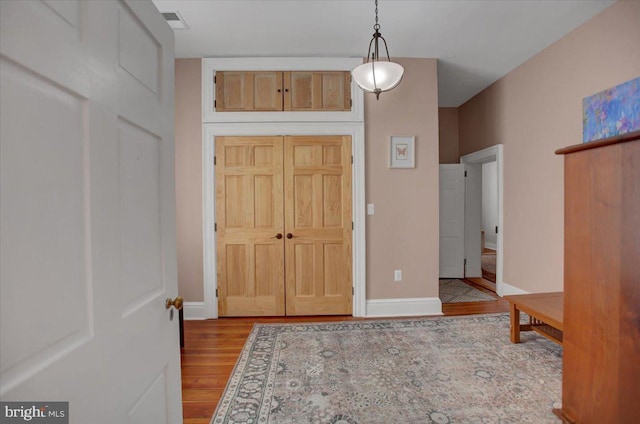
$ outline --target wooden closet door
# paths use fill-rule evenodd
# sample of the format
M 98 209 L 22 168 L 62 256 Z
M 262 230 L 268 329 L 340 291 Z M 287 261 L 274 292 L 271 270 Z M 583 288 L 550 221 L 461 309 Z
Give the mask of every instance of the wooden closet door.
M 335 315 L 352 313 L 352 255 L 351 136 L 288 136 L 284 138 L 285 176 L 285 213 L 286 315 Z
M 218 307 L 220 316 L 271 316 L 284 315 L 284 237 L 276 238 L 284 233 L 283 200 L 283 150 L 282 137 L 216 137 L 216 195 Z

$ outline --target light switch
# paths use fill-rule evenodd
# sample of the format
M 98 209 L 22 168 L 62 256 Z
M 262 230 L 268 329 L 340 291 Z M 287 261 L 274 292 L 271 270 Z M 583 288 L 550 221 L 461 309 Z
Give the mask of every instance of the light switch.
M 402 271 L 400 270 L 394 270 L 394 280 L 397 282 L 402 281 Z
M 372 202 L 371 204 L 367 204 L 367 214 L 370 215 L 374 215 L 375 211 L 374 205 Z

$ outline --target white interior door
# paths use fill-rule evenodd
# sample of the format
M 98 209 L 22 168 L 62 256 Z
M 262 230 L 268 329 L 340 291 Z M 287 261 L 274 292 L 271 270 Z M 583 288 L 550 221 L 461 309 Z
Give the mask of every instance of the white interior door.
M 481 241 L 482 211 L 482 163 L 464 164 L 467 175 L 465 179 L 465 251 L 466 264 L 465 277 L 482 277 L 481 262 L 481 254 L 482 250 Z
M 449 165 L 440 165 L 439 187 L 440 199 L 440 239 L 439 272 L 440 278 L 464 278 L 464 262 L 465 242 L 464 235 L 465 213 L 465 187 L 464 164 L 451 164 Z
M 0 1 L 0 137 L 1 159 L 0 222 L 1 231 L 0 318 L 0 397 L 5 401 L 70 401 L 70 423 L 181 423 L 179 336 L 177 316 L 170 322 L 164 299 L 177 296 L 174 196 L 173 115 L 173 33 L 150 1 Z

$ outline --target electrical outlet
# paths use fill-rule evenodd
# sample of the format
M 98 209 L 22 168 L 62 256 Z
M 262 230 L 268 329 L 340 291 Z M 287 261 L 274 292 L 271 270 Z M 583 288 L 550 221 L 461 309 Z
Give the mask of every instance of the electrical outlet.
M 402 281 L 402 271 L 400 270 L 394 270 L 394 281 L 398 282 L 401 281 Z

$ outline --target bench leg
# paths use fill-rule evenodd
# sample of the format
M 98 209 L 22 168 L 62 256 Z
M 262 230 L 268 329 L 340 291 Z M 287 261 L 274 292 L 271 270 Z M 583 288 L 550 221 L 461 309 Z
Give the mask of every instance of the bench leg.
M 520 343 L 520 312 L 514 303 L 510 303 L 510 310 L 511 332 L 511 343 Z

